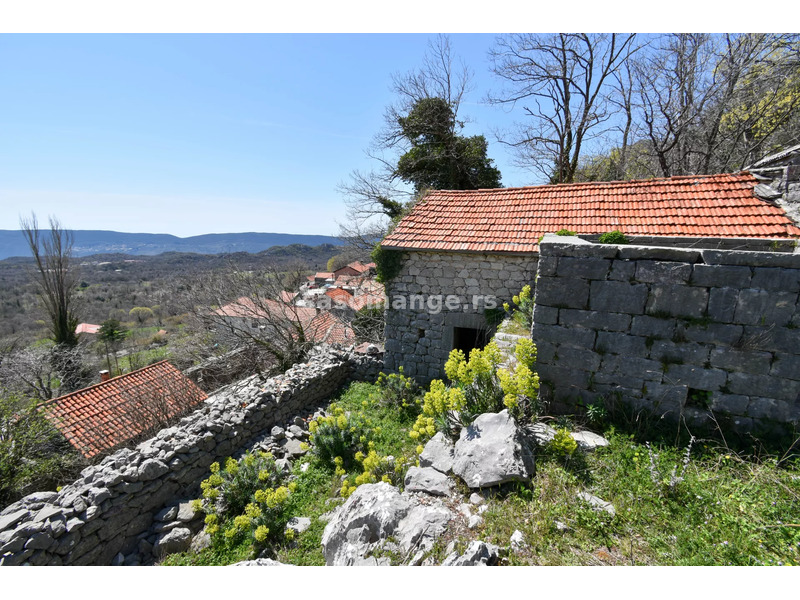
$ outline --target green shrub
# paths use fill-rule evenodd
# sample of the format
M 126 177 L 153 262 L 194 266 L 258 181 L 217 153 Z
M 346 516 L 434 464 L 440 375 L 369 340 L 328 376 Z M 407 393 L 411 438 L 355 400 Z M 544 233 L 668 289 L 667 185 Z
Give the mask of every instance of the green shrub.
M 499 348 L 493 341 L 483 349 L 472 349 L 468 361 L 461 350 L 456 349 L 451 352 L 445 366 L 445 372 L 452 385 L 448 386 L 441 380 L 433 380 L 423 400 L 423 411 L 409 434 L 413 439 L 422 441 L 434 435 L 437 430 L 452 436 L 463 426 L 472 422 L 477 415 L 489 412 L 497 412 L 507 409 L 518 420 L 528 420 L 535 411 L 535 401 L 539 385 L 538 375 L 532 371 L 536 358 L 536 348 L 530 340 L 524 339 L 519 342 L 515 351 L 519 363 L 513 372 L 498 368 L 502 358 Z
M 380 406 L 389 407 L 403 411 L 409 411 L 414 412 L 418 409 L 420 388 L 416 381 L 404 375 L 402 366 L 399 366 L 399 373 L 386 374 L 382 372 L 379 374 L 376 384 L 380 389 L 379 393 L 372 396 Z
M 560 236 L 576 236 L 577 232 L 566 229 L 561 229 L 555 233 L 555 235 Z
M 530 285 L 525 285 L 520 292 L 520 293 L 512 298 L 514 306 L 513 310 L 508 303 L 503 303 L 503 308 L 506 312 L 510 312 L 512 319 L 527 330 L 530 330 L 533 320 L 534 300 Z
M 343 409 L 335 404 L 331 404 L 329 410 L 331 414 L 313 420 L 309 425 L 311 436 L 310 441 L 312 448 L 312 453 L 319 458 L 322 463 L 331 468 L 348 469 L 354 465 L 356 452 L 367 452 L 369 448 L 369 429 L 364 419 L 358 414 L 351 413 L 347 414 Z
M 206 531 L 211 537 L 213 549 L 218 550 L 230 548 L 249 539 L 256 554 L 271 541 L 277 541 L 282 538 L 288 517 L 285 513 L 284 508 L 296 486 L 292 481 L 287 486 L 281 485 L 286 476 L 277 468 L 273 455 L 263 452 L 248 452 L 238 461 L 228 458 L 223 469 L 217 461 L 210 466 L 211 476 L 200 484 L 204 497 L 193 502 L 194 508 L 205 512 Z
M 565 457 L 571 456 L 577 448 L 577 443 L 566 428 L 557 429 L 553 439 L 548 446 L 551 451 L 558 456 Z
M 60 484 L 75 478 L 87 463 L 38 409 L 36 401 L 0 392 L 0 509 L 32 492 L 53 490 Z
M 612 244 L 621 245 L 628 244 L 629 242 L 628 238 L 621 232 L 617 230 L 607 232 L 599 236 L 598 242 L 602 244 Z

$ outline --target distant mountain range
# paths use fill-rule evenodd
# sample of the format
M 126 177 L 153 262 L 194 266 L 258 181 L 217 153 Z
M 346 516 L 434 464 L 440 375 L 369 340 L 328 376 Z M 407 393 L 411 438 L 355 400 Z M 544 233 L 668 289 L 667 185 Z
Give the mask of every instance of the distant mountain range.
M 238 252 L 256 253 L 274 246 L 285 246 L 293 244 L 303 244 L 309 246 L 317 246 L 323 244 L 342 245 L 341 240 L 332 236 L 272 233 L 242 233 L 210 234 L 181 238 L 167 234 L 129 233 L 96 230 L 73 230 L 74 238 L 73 255 L 77 257 L 99 254 L 114 253 L 133 255 L 155 255 L 167 252 L 177 252 L 207 254 L 218 254 Z M 30 256 L 30 251 L 20 230 L 0 230 L 0 260 L 16 256 Z

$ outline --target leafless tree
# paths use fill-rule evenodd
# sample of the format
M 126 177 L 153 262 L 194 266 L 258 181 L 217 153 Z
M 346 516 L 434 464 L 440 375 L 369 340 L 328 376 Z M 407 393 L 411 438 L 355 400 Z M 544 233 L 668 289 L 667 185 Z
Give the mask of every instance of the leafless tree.
M 731 171 L 743 167 L 763 153 L 774 135 L 795 118 L 800 102 L 799 47 L 797 34 L 727 34 L 720 36 L 705 34 L 668 34 L 637 62 L 635 76 L 639 99 L 639 114 L 654 163 L 662 176 L 684 175 Z
M 75 332 L 79 320 L 77 313 L 77 298 L 78 280 L 76 270 L 71 260 L 72 254 L 73 236 L 71 232 L 63 229 L 57 219 L 50 217 L 50 234 L 45 234 L 40 231 L 36 216 L 32 215 L 30 219 L 21 218 L 20 227 L 33 255 L 36 271 L 34 277 L 42 303 L 49 318 L 51 331 L 54 342 L 58 345 L 76 346 L 79 341 Z
M 196 334 L 195 350 L 202 350 L 195 357 L 195 362 L 239 350 L 236 356 L 247 358 L 249 371 L 270 374 L 284 371 L 297 362 L 302 361 L 319 338 L 323 328 L 331 323 L 318 318 L 320 312 L 313 307 L 299 306 L 282 296 L 283 291 L 297 291 L 296 282 L 307 281 L 307 271 L 302 264 L 280 270 L 272 267 L 256 272 L 238 271 L 234 265 L 226 271 L 198 275 L 185 282 L 184 310 L 192 316 L 190 326 Z
M 507 88 L 489 96 L 489 102 L 513 107 L 521 103 L 524 113 L 530 118 L 527 123 L 520 124 L 515 132 L 501 140 L 517 150 L 520 165 L 539 171 L 555 183 L 572 182 L 586 144 L 606 134 L 611 127 L 610 120 L 618 107 L 610 102 L 612 79 L 635 49 L 635 35 L 607 34 L 561 34 L 552 35 L 532 34 L 515 34 L 499 38 L 490 54 L 495 74 L 507 82 Z
M 346 209 L 345 221 L 340 224 L 340 237 L 353 247 L 368 252 L 386 233 L 392 221 L 396 221 L 420 195 L 401 182 L 396 171 L 398 157 L 409 149 L 409 140 L 404 136 L 400 121 L 418 101 L 429 98 L 443 98 L 452 111 L 454 117 L 450 125 L 453 135 L 466 124 L 459 111 L 464 96 L 470 91 L 473 73 L 463 62 L 455 57 L 448 36 L 440 34 L 436 39 L 430 41 L 421 67 L 406 74 L 392 75 L 392 89 L 399 99 L 385 110 L 383 129 L 376 135 L 366 155 L 375 162 L 376 168 L 370 172 L 353 171 L 349 180 L 340 184 L 337 189 L 344 198 Z
M 23 396 L 45 401 L 76 390 L 90 384 L 93 377 L 91 371 L 87 368 L 86 351 L 82 344 L 74 347 L 62 346 L 48 346 L 40 345 L 11 351 L 5 355 L 0 365 L 0 387 L 11 391 Z

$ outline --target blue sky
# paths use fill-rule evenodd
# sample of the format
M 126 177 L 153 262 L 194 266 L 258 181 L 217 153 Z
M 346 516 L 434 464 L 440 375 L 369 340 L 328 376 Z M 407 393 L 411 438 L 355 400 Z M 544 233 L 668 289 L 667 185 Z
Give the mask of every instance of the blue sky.
M 420 65 L 431 34 L 215 34 L 141 35 L 13 34 L 0 36 L 0 229 L 17 229 L 20 216 L 35 211 L 41 220 L 55 214 L 67 228 L 166 233 L 184 236 L 206 233 L 253 231 L 335 234 L 345 209 L 336 187 L 354 169 L 369 170 L 370 163 L 363 152 L 382 125 L 384 108 L 395 99 L 390 87 L 392 73 L 403 73 Z M 495 38 L 489 34 L 452 34 L 452 47 L 475 72 L 475 89 L 462 108 L 462 114 L 473 118 L 465 133 L 485 133 L 490 143 L 489 154 L 500 168 L 506 187 L 538 183 L 535 174 L 512 167 L 512 155 L 492 136 L 492 130 L 509 126 L 517 116 L 481 102 L 487 91 L 500 84 L 489 71 L 487 53 Z

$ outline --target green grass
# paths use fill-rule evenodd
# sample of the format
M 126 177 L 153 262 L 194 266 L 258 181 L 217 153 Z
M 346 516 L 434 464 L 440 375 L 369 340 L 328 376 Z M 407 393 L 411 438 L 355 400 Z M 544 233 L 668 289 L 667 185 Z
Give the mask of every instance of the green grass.
M 651 480 L 648 449 L 625 435 L 609 433 L 610 446 L 586 457 L 582 465 L 565 465 L 553 458 L 540 458 L 532 488 L 493 499 L 485 516 L 485 525 L 478 537 L 505 546 L 514 530 L 519 528 L 532 545 L 526 552 L 510 556 L 513 564 L 560 565 L 616 564 L 678 565 L 760 565 L 800 563 L 800 479 L 796 463 L 791 469 L 778 468 L 775 461 L 743 460 L 724 448 L 703 447 L 690 459 L 684 481 L 671 492 L 664 483 L 657 485 Z M 666 478 L 682 458 L 683 448 L 658 448 L 657 471 Z M 592 510 L 575 496 L 585 490 L 615 505 L 616 517 Z M 562 533 L 556 529 L 556 520 L 570 528 Z
M 294 464 L 293 473 L 297 487 L 286 504 L 286 517 L 307 517 L 311 519 L 311 527 L 292 541 L 285 541 L 270 550 L 272 557 L 281 562 L 298 565 L 324 565 L 325 561 L 322 553 L 321 539 L 326 523 L 319 520 L 319 516 L 333 510 L 340 503 L 339 499 L 329 502 L 330 498 L 337 498 L 342 479 L 335 475 L 332 469 L 310 454 Z M 410 454 L 416 444 L 407 436 L 416 415 L 379 405 L 374 398 L 381 392 L 378 386 L 356 381 L 332 400 L 346 411 L 357 412 L 367 412 L 372 422 L 380 431 L 372 436 L 376 450 L 381 456 Z M 225 565 L 254 558 L 250 542 L 243 541 L 227 548 L 207 549 L 199 553 L 186 552 L 168 556 L 160 565 Z M 348 473 L 351 479 L 360 471 L 355 469 Z M 308 468 L 304 473 L 301 468 L 304 463 L 308 463 Z M 229 525 L 229 520 L 223 522 L 223 529 Z
M 441 561 L 448 541 L 455 540 L 462 550 L 474 538 L 505 546 L 516 528 L 522 531 L 530 547 L 521 552 L 510 552 L 507 559 L 510 564 L 535 565 L 755 565 L 800 564 L 800 465 L 796 458 L 779 466 L 776 459 L 739 455 L 725 446 L 702 440 L 694 443 L 682 482 L 670 488 L 668 480 L 674 466 L 680 470 L 686 447 L 668 443 L 653 430 L 640 430 L 637 438 L 610 425 L 604 433 L 611 444 L 588 455 L 578 452 L 566 458 L 539 451 L 537 458 L 537 471 L 531 485 L 510 484 L 489 497 L 483 525 L 471 532 L 456 520 L 436 544 L 432 555 Z M 272 548 L 271 556 L 287 564 L 324 565 L 320 540 L 326 524 L 317 517 L 334 509 L 341 481 L 332 468 L 310 454 L 293 466 L 297 488 L 286 505 L 287 516 L 310 517 L 312 527 L 295 539 Z M 414 442 L 407 436 L 414 420 L 413 411 L 405 413 L 376 401 L 381 388 L 365 383 L 354 383 L 333 400 L 346 411 L 364 413 L 380 431 L 374 434 L 375 450 L 381 455 L 413 455 Z M 170 556 L 163 564 L 221 565 L 252 558 L 251 546 L 245 542 L 231 548 Z M 583 490 L 614 504 L 617 516 L 595 511 L 576 497 Z M 658 478 L 652 481 L 649 451 L 643 442 L 651 439 Z M 468 497 L 470 491 L 459 481 L 458 492 Z M 309 464 L 305 473 L 300 468 L 304 462 Z M 568 527 L 560 531 L 557 521 Z

